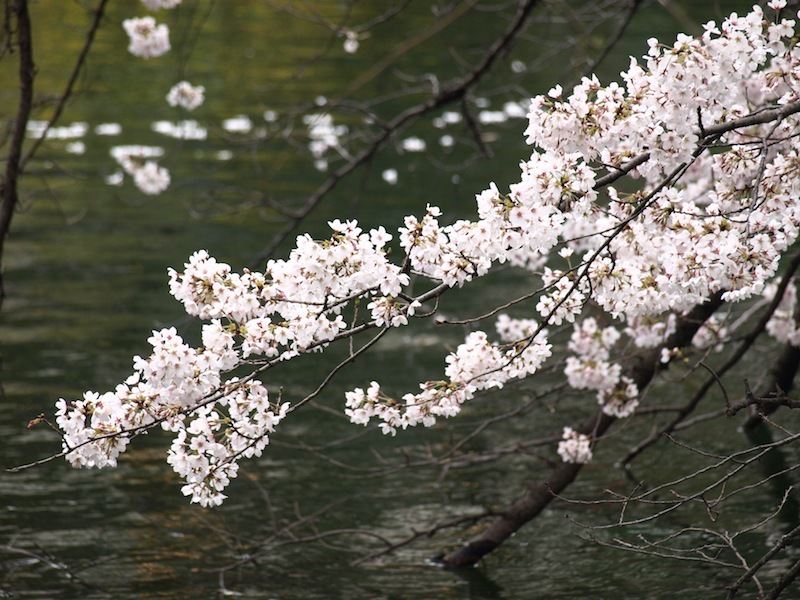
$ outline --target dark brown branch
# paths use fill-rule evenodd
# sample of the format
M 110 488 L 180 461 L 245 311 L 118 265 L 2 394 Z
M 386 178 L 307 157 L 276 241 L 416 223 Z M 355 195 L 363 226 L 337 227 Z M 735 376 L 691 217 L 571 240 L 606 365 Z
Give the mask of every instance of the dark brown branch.
M 752 406 L 757 407 L 758 411 L 762 413 L 765 409 L 771 412 L 781 406 L 785 406 L 793 409 L 800 408 L 800 401 L 789 399 L 785 391 L 778 387 L 767 396 L 756 396 L 749 387 L 749 383 L 745 379 L 745 395 L 744 399 L 738 402 L 729 404 L 727 411 L 727 416 L 733 416 L 743 409 Z
M 781 551 L 792 543 L 800 534 L 800 525 L 788 533 L 782 536 L 768 552 L 767 552 L 746 571 L 729 589 L 726 600 L 732 600 L 740 588 L 754 577 L 757 572 Z
M 0 185 L 0 196 L 2 200 L 0 207 L 0 308 L 6 294 L 3 277 L 3 254 L 4 246 L 18 200 L 18 179 L 22 171 L 22 148 L 33 101 L 33 91 L 35 72 L 33 57 L 31 26 L 27 0 L 13 0 L 11 11 L 16 19 L 17 43 L 19 50 L 19 77 L 20 95 L 17 112 L 10 143 L 4 178 Z
M 766 597 L 768 600 L 772 600 L 775 598 L 779 598 L 784 591 L 800 574 L 800 559 L 797 559 L 793 565 L 782 575 L 780 579 L 770 591 Z
M 785 291 L 800 266 L 800 252 L 798 252 L 788 266 L 772 301 L 753 329 L 745 336 L 736 350 L 698 389 L 693 396 L 677 413 L 671 421 L 630 450 L 621 463 L 627 465 L 647 448 L 653 445 L 665 435 L 672 433 L 697 407 L 701 400 L 721 377 L 736 366 L 764 331 L 768 322 L 779 305 Z M 788 345 L 781 357 L 771 371 L 773 382 L 765 387 L 764 396 L 774 390 L 776 385 L 783 389 L 789 391 L 800 361 L 800 351 Z
M 423 530 L 412 530 L 411 534 L 405 538 L 381 550 L 375 551 L 356 560 L 351 564 L 356 565 L 371 561 L 377 558 L 391 553 L 410 544 L 416 540 L 423 537 L 431 537 L 440 531 L 457 527 L 468 523 L 472 524 L 495 514 L 489 510 L 476 514 L 458 517 L 447 522 L 439 524 Z
M 763 397 L 780 394 L 784 396 L 793 390 L 796 376 L 800 367 L 800 348 L 786 342 L 780 355 L 770 371 L 770 379 L 761 387 L 758 396 Z M 770 415 L 779 408 L 780 404 L 758 404 L 758 410 L 753 410 L 743 426 L 746 431 L 750 432 L 764 421 L 764 417 Z M 795 308 L 793 316 L 796 322 L 800 321 L 800 303 Z M 775 295 L 780 298 L 784 295 L 782 290 L 778 290 Z
M 786 589 L 800 574 L 800 558 L 792 565 L 793 566 L 784 573 L 779 581 L 766 597 L 767 599 L 772 600 L 781 596 Z
M 752 114 L 720 124 L 708 126 L 704 129 L 705 137 L 708 138 L 730 132 L 734 130 L 775 121 L 779 121 L 786 117 L 800 112 L 800 100 L 795 102 L 773 108 L 760 110 Z
M 17 43 L 20 52 L 19 81 L 20 97 L 17 114 L 13 127 L 4 178 L 0 185 L 0 196 L 2 203 L 0 207 L 0 308 L 6 295 L 3 274 L 3 253 L 5 244 L 19 199 L 18 182 L 29 160 L 33 157 L 45 138 L 48 130 L 58 121 L 72 93 L 78 77 L 84 65 L 104 12 L 108 0 L 101 0 L 96 10 L 83 47 L 77 59 L 63 92 L 45 129 L 23 156 L 23 145 L 32 106 L 35 71 L 33 56 L 31 26 L 27 0 L 13 0 L 11 13 L 16 17 Z
M 543 480 L 531 483 L 523 497 L 511 504 L 482 532 L 462 547 L 440 558 L 442 564 L 449 567 L 457 567 L 473 565 L 502 544 L 508 538 L 545 509 L 554 498 L 574 481 L 583 465 L 570 463 L 558 463 Z M 695 333 L 702 325 L 722 304 L 721 292 L 705 303 L 697 306 L 679 321 L 676 330 L 663 345 L 667 348 L 684 347 L 690 344 Z M 633 380 L 640 389 L 644 389 L 664 366 L 659 360 L 661 348 L 656 348 L 640 356 L 637 361 L 628 367 L 625 374 Z M 596 443 L 617 419 L 599 410 L 576 430 L 592 437 Z

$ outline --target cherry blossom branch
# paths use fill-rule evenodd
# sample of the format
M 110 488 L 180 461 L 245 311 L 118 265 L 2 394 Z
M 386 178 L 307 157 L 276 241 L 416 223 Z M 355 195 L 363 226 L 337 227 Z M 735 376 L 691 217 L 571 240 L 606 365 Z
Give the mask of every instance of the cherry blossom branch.
M 795 388 L 795 379 L 800 368 L 800 348 L 788 342 L 784 346 L 778 358 L 770 370 L 770 380 L 764 383 L 761 387 L 758 395 L 762 397 L 780 393 L 787 394 Z M 744 431 L 751 432 L 769 415 L 779 408 L 779 405 L 761 405 L 756 410 L 752 412 L 743 425 Z M 800 322 L 800 304 L 795 308 L 794 315 L 795 322 Z M 786 290 L 779 287 L 775 294 L 785 295 Z
M 96 435 L 78 444 L 66 447 L 60 452 L 38 460 L 8 468 L 7 472 L 17 472 L 45 464 L 55 459 L 65 457 L 75 451 L 92 444 L 121 437 L 131 439 L 161 425 L 173 417 L 150 415 L 150 421 L 137 427 L 125 428 L 109 433 Z M 314 391 L 286 410 L 289 414 L 311 401 L 324 390 L 336 374 L 366 351 L 388 332 L 389 328 L 383 328 L 378 334 L 332 369 Z M 373 320 L 351 328 L 336 335 L 332 340 L 316 342 L 304 350 L 310 352 L 329 343 L 346 339 L 351 339 L 355 336 L 378 326 Z M 190 405 L 178 411 L 176 415 L 191 415 L 204 408 L 214 404 L 227 393 L 222 386 Z M 284 362 L 282 358 L 278 357 L 258 366 L 239 380 L 240 385 L 254 380 L 258 376 Z M 437 297 L 449 288 L 444 285 L 439 285 L 416 298 L 421 303 Z M 249 445 L 223 464 L 230 464 L 254 444 Z
M 781 301 L 786 289 L 792 282 L 794 276 L 800 267 L 800 252 L 797 252 L 786 268 L 774 297 L 756 324 L 742 340 L 733 354 L 726 360 L 724 364 L 716 368 L 710 377 L 699 387 L 690 400 L 682 407 L 671 421 L 642 441 L 629 451 L 621 461 L 623 465 L 628 465 L 646 449 L 657 442 L 665 435 L 672 433 L 680 423 L 692 414 L 701 401 L 717 381 L 726 373 L 735 367 L 752 347 L 755 342 L 764 332 L 768 323 Z M 786 360 L 781 360 L 772 368 L 773 378 L 787 385 L 793 379 L 800 362 L 794 364 L 793 358 Z M 791 358 L 799 352 L 788 343 L 785 352 Z M 773 385 L 767 385 L 766 389 L 771 391 L 775 389 Z M 730 417 L 732 414 L 730 405 L 727 410 Z M 791 389 L 790 385 L 787 390 Z
M 486 530 L 474 537 L 462 547 L 441 557 L 442 564 L 451 567 L 473 565 L 495 549 L 506 539 L 539 514 L 549 505 L 552 500 L 572 483 L 583 467 L 582 463 L 562 462 L 554 467 L 546 477 L 539 481 L 531 483 L 523 497 L 499 511 L 500 516 L 493 521 Z M 662 347 L 668 348 L 681 347 L 689 344 L 696 331 L 722 305 L 721 294 L 717 294 L 713 299 L 697 307 L 680 320 L 675 332 Z M 657 373 L 667 366 L 659 362 L 660 348 L 643 355 L 627 369 L 628 373 L 640 389 L 644 389 Z M 599 410 L 576 431 L 592 436 L 595 445 L 617 419 Z
M 787 117 L 800 112 L 800 101 L 795 101 L 781 106 L 770 108 L 764 108 L 743 117 L 715 125 L 705 127 L 703 131 L 705 139 L 709 140 L 719 135 L 755 125 L 768 123 L 785 119 Z
M 594 261 L 609 247 L 614 238 L 620 234 L 648 208 L 659 192 L 680 178 L 699 156 L 720 139 L 723 133 L 734 131 L 757 124 L 772 122 L 779 123 L 787 116 L 800 112 L 800 100 L 775 110 L 767 111 L 758 111 L 750 115 L 701 130 L 701 137 L 693 154 L 692 160 L 678 166 L 642 199 L 638 202 L 635 210 L 617 225 L 591 257 L 578 266 L 571 269 L 566 273 L 578 272 L 569 290 L 560 301 L 556 304 L 531 338 L 544 329 L 550 319 L 578 288 L 582 280 L 588 277 L 589 270 Z M 651 152 L 646 152 L 630 160 L 619 167 L 611 167 L 613 171 L 597 179 L 592 189 L 596 191 L 608 186 L 651 160 Z M 451 324 L 460 324 L 488 318 L 510 307 L 535 297 L 553 286 L 546 286 L 505 303 L 480 316 L 464 320 L 447 320 Z
M 335 234 L 323 242 L 301 235 L 287 260 L 270 260 L 264 273 L 235 273 L 202 250 L 192 255 L 184 273 L 170 272 L 170 291 L 191 314 L 205 321 L 202 348 L 189 347 L 172 327 L 152 334 L 153 355 L 134 359 L 134 375 L 110 393 L 87 392 L 82 400 L 58 403 L 58 423 L 75 466 L 111 466 L 130 441 L 130 432 L 159 424 L 176 433 L 167 460 L 186 482 L 182 492 L 203 505 L 219 505 L 242 457 L 259 456 L 276 424 L 288 413 L 290 404 L 269 402 L 266 387 L 257 377 L 284 361 L 347 338 L 350 352 L 294 410 L 312 401 L 344 366 L 368 349 L 390 327 L 402 327 L 423 303 L 485 275 L 502 262 L 541 271 L 545 287 L 536 309 L 544 322 L 498 318 L 497 329 L 505 344 L 489 342 L 487 332 L 475 331 L 446 358 L 445 380 L 423 382 L 420 392 L 396 400 L 381 392 L 379 383 L 345 393 L 345 413 L 357 425 L 378 417 L 385 433 L 455 415 L 479 392 L 534 374 L 553 352 L 543 329 L 587 314 L 589 301 L 610 316 L 633 323 L 626 332 L 640 352 L 625 357 L 625 365 L 608 363 L 609 350 L 621 335 L 613 326 L 601 331 L 592 315 L 575 324 L 564 373 L 571 388 L 597 390 L 601 408 L 574 431 L 566 427 L 558 452 L 563 461 L 494 519 L 482 534 L 440 560 L 450 566 L 473 564 L 537 515 L 576 478 L 594 447 L 616 421 L 636 408 L 640 394 L 678 351 L 688 346 L 725 300 L 743 300 L 759 294 L 778 269 L 778 260 L 795 242 L 800 221 L 798 171 L 793 96 L 782 88 L 790 76 L 784 65 L 796 63 L 789 24 L 773 24 L 757 7 L 745 17 L 726 20 L 720 31 L 710 24 L 701 40 L 682 36 L 672 48 L 651 42 L 645 71 L 635 60 L 622 76 L 627 84 L 602 87 L 596 78 L 585 78 L 566 99 L 560 86 L 533 99 L 526 134 L 535 150 L 507 195 L 493 185 L 476 197 L 479 219 L 440 226 L 441 210 L 430 205 L 423 219 L 408 215 L 398 233 L 406 256 L 400 266 L 390 261 L 384 244 L 392 238 L 383 227 L 364 233 L 355 221 L 329 223 Z M 419 110 L 463 98 L 504 49 L 491 48 L 482 65 L 392 121 L 399 127 Z M 645 180 L 630 196 L 610 188 L 605 203 L 596 191 L 626 175 Z M 669 313 L 684 314 L 640 335 L 635 323 Z M 415 298 L 408 291 L 412 272 L 428 279 L 430 288 Z M 556 247 L 571 269 L 566 273 L 547 266 L 546 257 Z M 679 502 L 701 500 L 708 510 L 742 488 L 708 501 L 703 493 L 679 498 Z M 362 154 L 367 159 L 393 134 L 385 127 Z M 354 336 L 377 326 L 385 328 L 356 351 Z M 501 43 L 510 44 L 527 19 L 522 11 Z M 745 113 L 740 107 L 777 104 L 781 111 Z M 327 180 L 331 187 L 353 167 L 357 156 Z M 719 57 L 719 76 L 711 81 L 708 56 Z M 748 90 L 759 85 L 768 92 L 756 102 Z M 700 337 L 720 339 L 711 322 Z M 686 109 L 686 98 L 695 98 L 701 109 Z M 293 215 L 299 220 L 314 206 L 307 204 Z M 239 366 L 248 374 L 227 381 Z M 751 133 L 741 129 L 763 124 L 768 126 Z M 577 268 L 569 257 L 582 252 Z M 598 163 L 607 174 L 596 180 Z M 369 302 L 365 319 L 360 303 Z
M 800 101 L 796 101 L 780 107 L 759 110 L 749 115 L 709 127 L 700 127 L 698 134 L 701 140 L 698 145 L 702 147 L 712 145 L 721 138 L 723 134 L 742 129 L 750 126 L 782 120 L 786 117 L 800 112 Z M 651 152 L 644 152 L 619 167 L 611 167 L 613 171 L 596 180 L 595 189 L 609 185 L 647 162 L 651 157 Z
M 779 388 L 774 391 L 770 396 L 756 396 L 751 389 L 746 379 L 744 383 L 745 389 L 745 396 L 742 401 L 728 404 L 727 414 L 731 417 L 741 410 L 754 405 L 760 411 L 767 409 L 774 410 L 780 406 L 784 406 L 793 409 L 800 408 L 800 401 L 794 400 L 788 398 L 785 391 Z
M 589 259 L 585 261 L 583 268 L 564 296 L 554 303 L 556 307 L 547 313 L 545 321 L 550 321 L 556 311 L 566 302 L 588 274 L 589 267 L 621 232 L 650 206 L 657 194 L 683 175 L 694 160 L 705 151 L 706 147 L 702 142 L 694 149 L 691 159 L 676 166 L 649 192 L 636 205 L 621 221 L 613 233 L 604 240 L 599 249 L 595 249 Z M 343 337 L 350 337 L 356 333 L 379 323 L 375 322 L 358 326 L 330 337 L 324 336 L 310 344 L 305 343 L 296 350 L 304 352 Z M 201 409 L 211 404 L 221 397 L 222 392 L 214 392 L 207 396 L 200 402 L 181 409 L 180 414 Z M 274 359 L 254 369 L 239 385 L 256 381 L 254 377 L 275 365 L 279 359 Z M 462 382 L 463 386 L 469 385 L 478 378 L 493 373 L 489 371 L 488 373 L 476 374 Z M 341 231 L 355 231 L 355 225 L 344 225 L 340 223 L 336 226 Z M 448 287 L 443 284 L 436 289 L 429 291 L 431 295 L 442 293 Z M 596 436 L 598 431 L 594 429 L 582 434 Z M 529 336 L 524 351 L 533 341 L 533 336 Z M 95 441 L 106 439 L 94 437 Z M 152 421 L 156 415 L 150 415 Z M 517 351 L 518 356 L 523 351 Z M 327 301 L 322 309 L 328 305 Z M 636 378 L 629 378 L 634 382 Z M 468 258 L 462 254 L 462 258 Z

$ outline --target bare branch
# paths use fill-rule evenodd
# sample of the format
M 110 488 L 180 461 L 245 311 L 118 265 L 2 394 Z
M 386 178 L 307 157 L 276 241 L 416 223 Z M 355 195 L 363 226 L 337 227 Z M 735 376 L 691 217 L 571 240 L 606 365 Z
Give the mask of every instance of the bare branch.
M 6 295 L 3 277 L 3 253 L 5 242 L 9 232 L 13 215 L 19 199 L 18 192 L 18 179 L 23 169 L 22 151 L 27 125 L 32 107 L 35 71 L 33 59 L 33 46 L 31 26 L 27 0 L 14 0 L 11 4 L 11 12 L 16 19 L 17 43 L 19 50 L 19 73 L 20 95 L 16 117 L 14 122 L 4 176 L 0 186 L 0 196 L 2 200 L 0 207 L 0 308 Z

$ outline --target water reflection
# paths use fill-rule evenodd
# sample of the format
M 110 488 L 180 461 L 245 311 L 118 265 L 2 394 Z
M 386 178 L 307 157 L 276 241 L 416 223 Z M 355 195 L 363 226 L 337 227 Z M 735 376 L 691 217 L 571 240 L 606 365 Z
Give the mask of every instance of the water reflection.
M 36 414 L 51 414 L 58 396 L 77 397 L 87 388 L 109 389 L 129 373 L 131 355 L 147 352 L 149 329 L 182 320 L 181 310 L 166 294 L 166 267 L 181 265 L 192 251 L 202 247 L 232 264 L 245 265 L 280 227 L 262 202 L 227 202 L 222 190 L 267 190 L 265 198 L 302 197 L 351 150 L 343 141 L 353 126 L 316 106 L 303 118 L 287 119 L 284 108 L 338 91 L 350 83 L 351 65 L 366 69 L 387 51 L 381 39 L 362 39 L 357 53 L 308 79 L 296 76 L 297 60 L 307 61 L 318 34 L 255 3 L 253 10 L 233 2 L 212 13 L 192 64 L 194 80 L 206 83 L 208 111 L 198 106 L 196 119 L 180 121 L 174 112 L 152 115 L 180 67 L 172 63 L 118 70 L 121 31 L 103 30 L 85 92 L 70 108 L 70 121 L 46 133 L 52 143 L 27 182 L 33 190 L 17 219 L 7 268 L 11 297 L 0 316 L 4 393 L 0 424 L 2 467 L 24 463 L 58 451 L 58 437 L 45 426 L 25 427 Z M 340 415 L 342 390 L 363 383 L 366 370 L 400 390 L 441 372 L 442 349 L 464 333 L 427 328 L 386 338 L 371 362 L 336 382 L 322 408 L 280 434 L 263 461 L 246 463 L 225 507 L 214 512 L 188 506 L 163 458 L 164 436 L 143 438 L 115 471 L 73 472 L 61 461 L 16 474 L 0 473 L 0 591 L 28 598 L 208 598 L 220 591 L 220 570 L 280 531 L 286 534 L 263 555 L 224 573 L 225 588 L 247 598 L 597 598 L 614 588 L 625 597 L 676 597 L 697 575 L 690 567 L 643 569 L 639 557 L 600 554 L 554 508 L 479 569 L 449 572 L 426 565 L 425 560 L 459 543 L 468 532 L 454 531 L 423 539 L 385 560 L 353 567 L 350 561 L 375 548 L 359 536 L 299 544 L 285 528 L 303 520 L 307 537 L 331 529 L 359 528 L 394 539 L 449 515 L 472 514 L 516 494 L 543 465 L 535 453 L 470 471 L 426 469 L 403 469 L 404 461 L 439 453 L 483 415 L 468 415 L 451 430 L 416 432 L 396 441 L 349 427 Z M 472 169 L 477 145 L 460 112 L 447 108 L 401 136 L 374 160 L 373 170 L 334 197 L 303 225 L 319 232 L 328 218 L 355 215 L 368 222 L 395 221 L 432 201 L 460 216 L 472 212 L 472 196 L 491 180 L 513 180 L 522 155 L 523 91 L 511 87 L 507 94 L 475 99 L 476 116 L 497 158 Z M 463 450 L 476 455 L 510 440 L 550 434 L 532 417 L 489 431 Z M 128 181 L 150 159 L 168 163 L 175 184 L 167 195 L 144 197 Z M 41 86 L 46 90 L 67 68 L 69 41 L 41 35 Z M 41 31 L 60 31 L 59 22 L 76 23 L 83 14 L 78 3 L 37 3 Z M 451 45 L 467 37 L 483 48 L 493 33 L 480 14 L 451 31 L 435 53 L 447 56 Z M 287 366 L 285 394 L 301 395 L 331 362 Z M 265 140 L 293 127 L 303 131 L 295 145 L 275 151 L 251 133 L 264 129 Z M 594 497 L 610 484 L 604 473 L 591 470 L 573 492 Z M 428 10 L 409 14 L 385 39 L 402 39 L 428 17 Z M 477 289 L 482 298 L 498 297 L 520 283 L 512 275 Z M 513 56 L 498 78 L 529 72 L 529 56 Z M 657 15 L 636 25 L 647 37 L 672 26 Z M 541 92 L 564 73 L 564 59 L 544 74 Z M 135 97 L 139 77 L 158 88 L 153 99 Z M 492 407 L 515 405 L 519 389 L 491 398 Z M 370 93 L 387 95 L 395 79 L 374 80 Z M 417 55 L 397 69 L 430 65 L 429 57 Z M 83 151 L 65 157 L 63 141 L 84 143 Z M 470 299 L 462 296 L 448 311 L 470 310 Z M 115 7 L 109 21 L 119 23 L 128 5 Z M 40 138 L 44 122 L 33 121 L 28 135 Z M 274 176 L 274 165 L 286 165 L 284 180 Z M 620 48 L 620 60 L 644 49 Z M 793 499 L 786 506 L 787 519 L 798 511 Z M 348 500 L 312 518 L 336 499 Z M 388 113 L 395 106 L 389 99 L 379 109 Z M 188 28 L 194 13 L 182 14 Z M 297 439 L 315 448 L 298 449 Z M 101 171 L 109 188 L 97 182 Z
M 152 123 L 151 127 L 154 131 L 163 135 L 177 139 L 190 140 L 205 140 L 208 136 L 208 130 L 202 126 L 195 120 L 185 120 L 176 122 L 164 121 L 157 121 Z
M 454 574 L 467 583 L 468 587 L 468 597 L 472 600 L 489 600 L 506 597 L 503 594 L 503 587 L 486 575 L 481 568 L 463 568 L 451 570 Z

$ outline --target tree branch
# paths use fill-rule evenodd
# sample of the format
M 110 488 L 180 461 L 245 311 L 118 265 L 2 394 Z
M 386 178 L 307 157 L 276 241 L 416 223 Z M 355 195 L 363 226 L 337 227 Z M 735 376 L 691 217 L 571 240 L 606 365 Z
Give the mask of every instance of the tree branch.
M 18 200 L 18 179 L 22 171 L 22 151 L 27 125 L 32 107 L 35 70 L 33 59 L 32 38 L 31 26 L 27 0 L 13 0 L 11 11 L 16 19 L 17 31 L 17 45 L 19 49 L 19 73 L 20 95 L 17 112 L 10 143 L 4 178 L 0 185 L 0 195 L 2 203 L 0 205 L 0 308 L 6 295 L 3 274 L 3 254 L 4 246 Z
M 500 512 L 500 516 L 493 521 L 488 528 L 460 548 L 440 558 L 442 564 L 449 567 L 471 566 L 495 549 L 520 528 L 543 511 L 556 496 L 573 482 L 584 465 L 563 462 L 556 465 L 544 479 L 531 483 L 524 496 Z M 697 306 L 679 321 L 675 332 L 666 341 L 663 347 L 670 348 L 688 346 L 699 327 L 722 305 L 722 293 L 718 293 L 706 303 Z M 644 389 L 665 366 L 659 360 L 661 348 L 656 348 L 639 357 L 637 361 L 626 369 L 626 376 L 630 377 L 640 389 Z M 599 410 L 576 430 L 592 437 L 596 443 L 617 419 Z
M 647 448 L 654 444 L 664 436 L 670 434 L 697 408 L 698 404 L 720 377 L 736 366 L 764 331 L 768 322 L 779 305 L 785 291 L 800 266 L 800 252 L 798 252 L 788 266 L 771 303 L 756 325 L 744 338 L 736 350 L 698 389 L 689 402 L 681 408 L 671 421 L 630 450 L 621 462 L 627 465 Z M 776 385 L 781 389 L 790 390 L 794 376 L 800 364 L 800 350 L 787 345 L 781 357 L 771 371 L 774 382 L 765 386 L 764 396 L 774 390 Z M 728 415 L 733 414 L 728 407 Z
M 407 109 L 388 122 L 364 150 L 333 173 L 294 213 L 285 227 L 277 233 L 270 243 L 254 260 L 259 263 L 270 256 L 275 250 L 299 225 L 302 221 L 337 184 L 359 166 L 372 158 L 391 138 L 393 134 L 414 118 L 460 100 L 489 72 L 497 59 L 506 53 L 523 30 L 533 9 L 542 0 L 526 0 L 521 2 L 511 24 L 504 33 L 489 49 L 479 64 L 474 67 L 471 72 L 451 83 L 442 87 L 441 91 L 427 101 Z
M 84 65 L 106 7 L 108 0 L 100 0 L 83 46 L 74 66 L 63 92 L 45 129 L 23 156 L 23 144 L 32 107 L 35 72 L 33 56 L 31 25 L 27 0 L 7 0 L 6 8 L 12 1 L 12 13 L 16 16 L 17 30 L 17 44 L 20 54 L 19 76 L 20 98 L 10 143 L 4 178 L 0 185 L 0 269 L 0 308 L 5 297 L 3 252 L 15 210 L 19 200 L 18 191 L 18 179 L 23 173 L 26 165 L 40 147 L 48 132 L 61 116 L 68 100 L 72 95 L 75 84 Z

